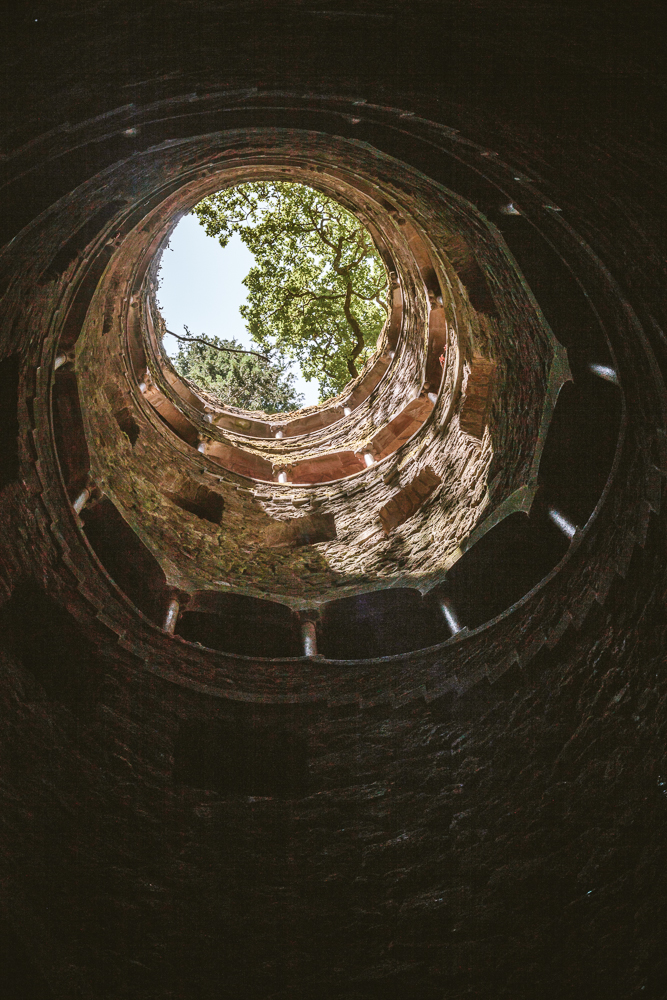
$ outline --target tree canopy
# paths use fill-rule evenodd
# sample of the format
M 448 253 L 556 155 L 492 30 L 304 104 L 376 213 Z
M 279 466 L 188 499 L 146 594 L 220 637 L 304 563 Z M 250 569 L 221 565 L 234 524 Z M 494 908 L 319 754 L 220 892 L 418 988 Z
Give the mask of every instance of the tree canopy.
M 245 183 L 216 193 L 201 201 L 193 211 L 209 236 L 216 237 L 223 249 L 236 232 L 254 256 L 256 262 L 244 280 L 248 293 L 247 303 L 240 310 L 255 344 L 264 351 L 272 351 L 277 364 L 278 355 L 298 361 L 305 378 L 320 381 L 320 401 L 341 391 L 371 357 L 387 315 L 387 272 L 368 231 L 358 219 L 338 203 L 315 189 L 300 184 L 274 181 Z
M 179 337 L 179 350 L 172 363 L 178 372 L 221 403 L 246 409 L 261 410 L 269 413 L 287 411 L 299 408 L 304 397 L 296 392 L 294 385 L 295 376 L 285 370 L 285 365 L 271 353 L 264 359 L 256 354 L 247 352 L 235 339 L 223 339 L 213 336 L 205 336 L 195 339 L 191 337 L 187 327 L 188 339 Z

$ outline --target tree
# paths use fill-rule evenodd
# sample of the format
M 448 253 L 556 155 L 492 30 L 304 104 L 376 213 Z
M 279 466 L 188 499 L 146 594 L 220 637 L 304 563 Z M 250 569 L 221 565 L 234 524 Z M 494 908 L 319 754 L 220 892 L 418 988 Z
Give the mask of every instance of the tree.
M 341 205 L 313 188 L 289 182 L 253 182 L 229 188 L 207 197 L 193 211 L 209 236 L 216 237 L 223 249 L 236 232 L 254 256 L 256 263 L 243 281 L 248 289 L 248 301 L 240 310 L 255 343 L 264 350 L 273 349 L 299 362 L 305 378 L 319 380 L 321 400 L 341 391 L 371 357 L 387 315 L 387 273 L 367 229 Z
M 186 326 L 187 337 L 179 337 L 179 351 L 172 363 L 177 371 L 222 404 L 272 413 L 293 410 L 302 405 L 303 396 L 296 393 L 293 383 L 296 376 L 285 372 L 285 367 L 271 352 L 265 357 L 245 350 L 235 339 L 222 339 L 205 335 L 194 339 Z

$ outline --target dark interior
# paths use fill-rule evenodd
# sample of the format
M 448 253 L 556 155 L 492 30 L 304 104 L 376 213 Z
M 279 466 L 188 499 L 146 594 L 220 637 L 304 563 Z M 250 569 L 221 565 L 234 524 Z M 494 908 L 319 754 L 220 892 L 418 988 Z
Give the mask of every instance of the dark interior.
M 434 633 L 432 624 L 424 613 L 421 595 L 417 590 L 401 589 L 381 590 L 328 603 L 323 610 L 318 640 L 318 651 L 330 659 L 358 659 L 391 656 L 432 645 Z
M 11 654 L 30 674 L 40 687 L 33 686 L 33 697 L 40 697 L 38 690 L 42 689 L 41 697 L 53 699 L 72 705 L 85 705 L 94 697 L 99 673 L 95 648 L 81 630 L 76 621 L 62 605 L 33 581 L 21 581 L 15 588 L 10 599 L 0 609 L 0 624 L 6 645 Z
M 276 658 L 301 656 L 301 648 L 298 618 L 288 607 L 277 603 L 237 594 L 228 595 L 216 593 L 209 595 L 196 595 L 181 614 L 176 628 L 177 634 L 190 642 L 197 642 L 204 646 L 239 655 Z
M 615 385 L 589 374 L 586 379 L 565 385 L 560 392 L 547 437 L 539 468 L 539 479 L 545 495 L 575 524 L 583 527 L 600 497 L 610 473 L 615 453 L 621 417 L 621 400 L 619 391 Z
M 39 997 L 49 1000 L 54 997 L 54 993 L 36 965 L 29 957 L 29 952 L 17 935 L 15 918 L 11 916 L 0 920 L 0 997 L 4 1000 L 35 1000 Z
M 544 514 L 530 518 L 524 513 L 515 513 L 504 519 L 487 533 L 459 559 L 448 573 L 446 582 L 432 590 L 425 598 L 429 617 L 440 623 L 437 632 L 440 642 L 450 636 L 439 607 L 441 600 L 447 601 L 455 611 L 459 624 L 469 629 L 476 628 L 512 606 L 545 577 L 567 551 L 568 543 L 564 536 L 555 529 Z
M 523 274 L 537 299 L 555 336 L 566 347 L 576 347 L 586 344 L 588 348 L 604 348 L 605 340 L 599 322 L 584 291 L 572 270 L 565 263 L 555 249 L 538 229 L 519 214 L 510 215 L 493 212 L 494 222 L 502 233 Z
M 123 518 L 109 499 L 105 497 L 97 503 L 84 510 L 82 516 L 85 534 L 99 560 L 111 577 L 136 606 L 153 621 L 162 623 L 168 602 L 165 576 L 158 562 Z

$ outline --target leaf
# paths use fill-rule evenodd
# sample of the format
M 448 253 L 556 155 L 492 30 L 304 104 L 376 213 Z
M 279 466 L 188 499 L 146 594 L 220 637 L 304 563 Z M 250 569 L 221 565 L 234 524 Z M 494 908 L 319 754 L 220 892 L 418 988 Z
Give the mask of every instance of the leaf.
M 179 342 L 179 352 L 173 360 L 175 369 L 201 389 L 210 394 L 223 405 L 231 405 L 246 409 L 261 410 L 268 413 L 290 411 L 302 405 L 304 397 L 294 389 L 295 376 L 286 371 L 287 362 L 274 351 L 269 353 L 269 363 L 252 354 L 223 352 L 219 348 L 226 348 L 230 351 L 242 350 L 242 346 L 234 339 L 222 339 L 202 334 L 198 341 Z
M 248 292 L 247 303 L 239 310 L 255 343 L 263 351 L 275 350 L 283 357 L 298 361 L 305 379 L 319 379 L 321 400 L 341 391 L 371 357 L 388 314 L 388 282 L 385 267 L 367 229 L 346 208 L 313 188 L 288 182 L 255 182 L 228 188 L 206 198 L 193 211 L 208 234 L 225 246 L 236 232 L 255 258 L 255 264 L 243 280 Z

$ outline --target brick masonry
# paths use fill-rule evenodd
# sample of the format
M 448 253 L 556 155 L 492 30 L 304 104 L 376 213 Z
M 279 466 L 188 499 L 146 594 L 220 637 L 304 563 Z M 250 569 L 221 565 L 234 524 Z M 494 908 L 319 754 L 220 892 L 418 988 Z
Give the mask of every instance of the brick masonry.
M 2 881 L 2 983 L 13 999 L 166 1000 L 172 997 L 373 1000 L 379 997 L 613 1000 L 663 997 L 667 975 L 664 941 L 667 698 L 665 520 L 665 261 L 664 158 L 657 123 L 665 119 L 663 34 L 649 7 L 616 11 L 603 30 L 594 7 L 464 5 L 344 4 L 310 5 L 168 3 L 159 13 L 127 3 L 75 6 L 56 1 L 24 18 L 8 13 L 3 23 L 1 334 L 2 358 L 22 359 L 12 390 L 20 434 L 2 438 L 10 469 L 0 490 L 0 877 Z M 410 202 L 425 175 L 437 184 L 453 225 L 436 241 L 457 275 L 449 279 L 463 364 L 477 352 L 498 363 L 499 380 L 481 449 L 451 420 L 452 487 L 441 485 L 424 504 L 439 546 L 479 517 L 456 514 L 456 483 L 476 498 L 488 476 L 492 505 L 526 477 L 523 443 L 537 434 L 526 370 L 544 383 L 547 361 L 523 339 L 532 314 L 525 282 L 550 326 L 567 339 L 576 380 L 591 359 L 618 368 L 624 413 L 621 445 L 601 505 L 552 578 L 508 614 L 470 635 L 388 660 L 351 664 L 228 656 L 167 635 L 135 610 L 88 549 L 63 484 L 54 445 L 50 399 L 56 351 L 73 347 L 95 288 L 118 247 L 116 212 L 136 213 L 122 240 L 182 181 L 205 147 L 215 168 L 226 155 L 213 137 L 227 130 L 228 147 L 249 149 L 246 130 L 316 132 L 370 150 L 374 176 Z M 306 492 L 334 515 L 339 533 L 320 569 L 346 565 L 341 528 L 362 536 L 371 517 L 426 464 L 442 472 L 434 457 L 443 436 L 406 446 L 402 458 L 335 487 L 249 486 L 240 474 L 226 474 L 136 405 L 137 439 L 117 421 L 133 384 L 120 322 L 129 290 L 120 274 L 109 292 L 111 327 L 99 321 L 89 377 L 76 363 L 94 470 L 134 527 L 164 558 L 173 582 L 195 586 L 191 566 L 222 551 L 226 576 L 243 561 L 243 539 L 303 513 Z M 414 576 L 434 557 L 421 512 L 355 557 L 375 585 L 385 544 Z M 221 527 L 173 504 L 162 490 L 181 496 L 185 479 L 224 497 Z M 298 561 L 270 563 L 260 553 L 246 564 L 283 594 L 309 576 Z M 461 209 L 449 190 L 478 207 L 511 248 L 497 255 L 482 224 Z M 382 404 L 382 424 L 405 402 L 400 382 Z M 587 293 L 566 310 L 568 268 Z M 589 302 L 609 337 L 608 354 L 585 312 Z M 387 171 L 385 153 L 408 163 L 400 178 Z M 294 560 L 324 550 L 304 545 L 289 555 Z M 520 216 L 502 214 L 510 199 Z

